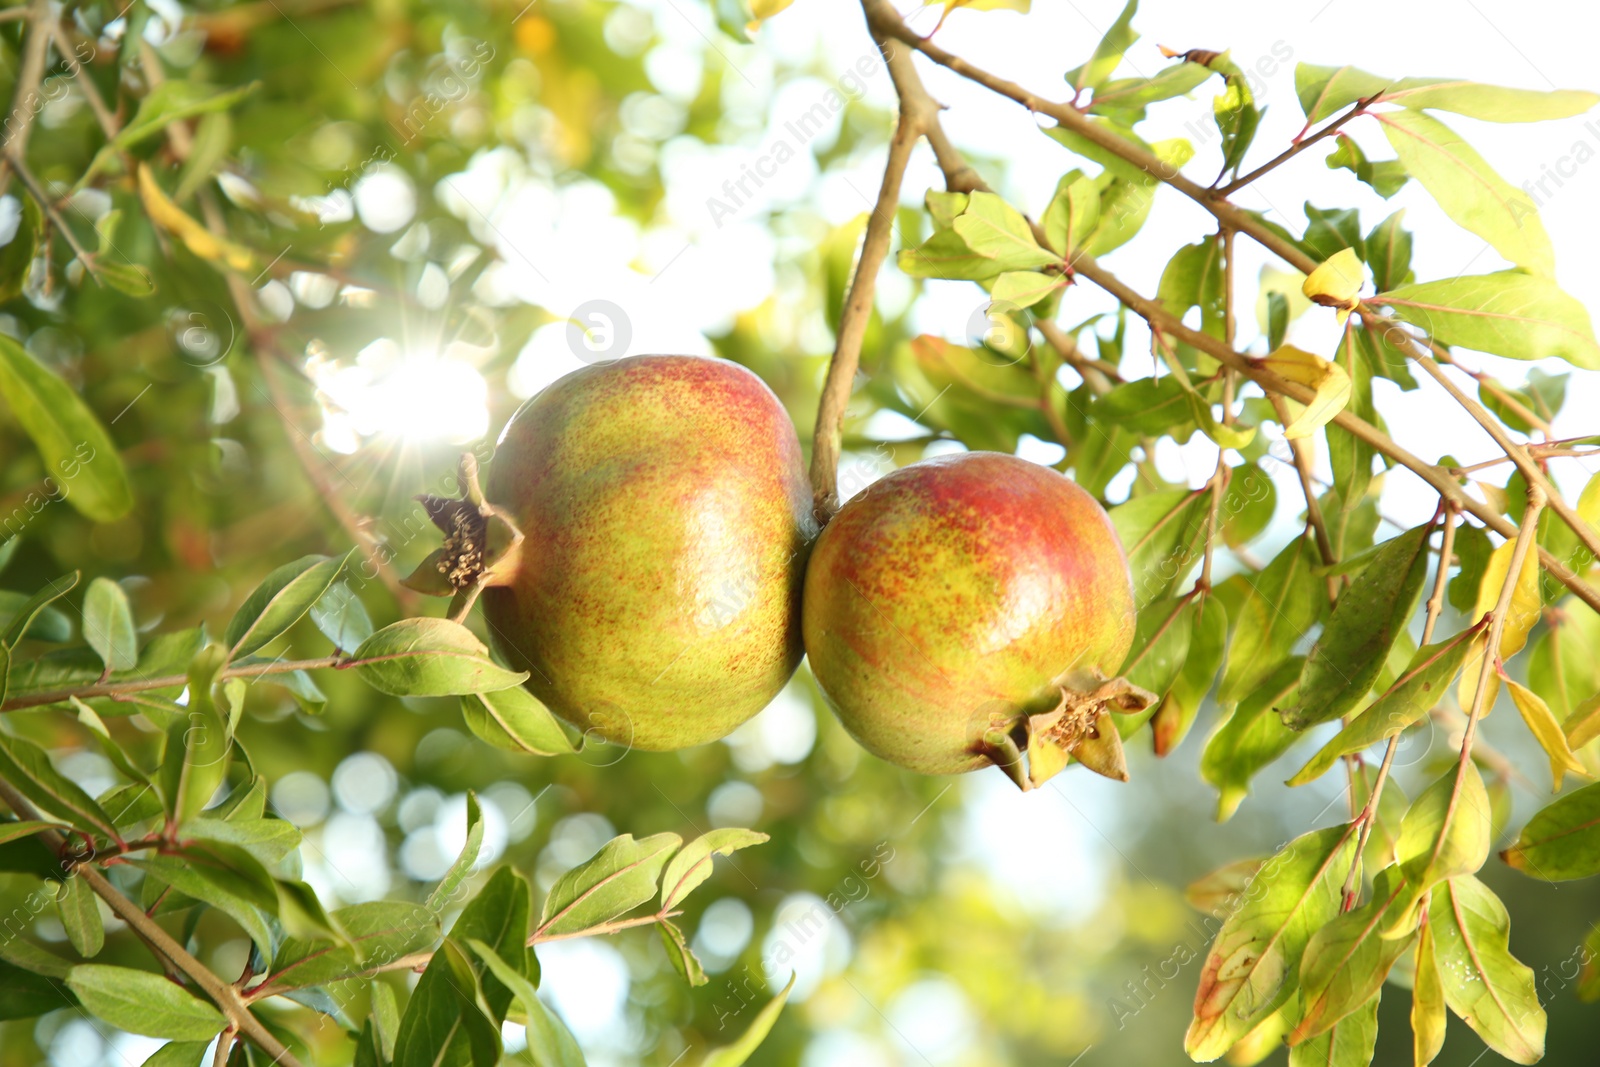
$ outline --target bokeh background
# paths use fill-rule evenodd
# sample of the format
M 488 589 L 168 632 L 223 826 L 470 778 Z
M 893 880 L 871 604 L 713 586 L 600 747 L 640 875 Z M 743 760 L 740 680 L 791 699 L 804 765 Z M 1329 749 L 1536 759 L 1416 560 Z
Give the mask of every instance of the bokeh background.
M 807 442 L 852 254 L 877 188 L 895 100 L 857 8 L 847 0 L 799 0 L 743 42 L 723 31 L 708 0 L 450 2 L 281 0 L 227 4 L 148 0 L 69 12 L 105 63 L 142 39 L 175 78 L 260 88 L 232 114 L 219 180 L 235 236 L 275 262 L 256 282 L 273 351 L 250 345 L 217 275 L 179 249 L 157 272 L 163 293 L 138 301 L 104 289 L 35 286 L 0 314 L 0 328 L 82 389 L 124 452 L 139 500 L 127 519 L 96 526 L 55 499 L 32 511 L 44 472 L 14 419 L 0 416 L 0 517 L 28 507 L 22 547 L 0 584 L 22 592 L 71 567 L 123 581 L 145 631 L 223 621 L 267 570 L 308 552 L 344 549 L 353 521 L 391 547 L 401 575 L 437 543 L 411 496 L 444 489 L 459 451 L 494 435 L 519 402 L 586 360 L 650 352 L 717 354 L 751 366 L 779 393 Z M 1304 829 L 1348 817 L 1334 776 L 1294 792 L 1277 784 L 1316 741 L 1302 741 L 1223 825 L 1197 765 L 1214 707 L 1173 755 L 1157 761 L 1144 735 L 1131 745 L 1129 785 L 1075 771 L 1022 796 L 995 770 L 949 780 L 912 777 L 865 754 L 842 732 L 803 669 L 771 707 L 724 742 L 669 755 L 604 749 L 545 762 L 497 752 L 466 733 L 454 701 L 396 700 L 332 676 L 321 709 L 259 684 L 240 736 L 274 784 L 272 805 L 307 831 L 306 878 L 334 902 L 420 895 L 461 847 L 467 789 L 478 790 L 487 817 L 486 862 L 513 862 L 543 888 L 614 834 L 756 826 L 773 839 L 722 864 L 685 919 L 712 982 L 693 992 L 673 973 L 652 931 L 543 947 L 544 991 L 597 1065 L 673 1065 L 691 1044 L 726 1042 L 795 968 L 799 985 L 757 1064 L 829 1067 L 1178 1063 L 1204 942 L 1182 887 L 1229 860 L 1265 854 Z M 1593 57 L 1600 15 L 1580 3 L 1184 3 L 1149 0 L 1127 73 L 1152 74 L 1164 64 L 1156 47 L 1231 49 L 1268 109 L 1254 159 L 1278 151 L 1299 128 L 1294 63 L 1351 64 L 1386 75 L 1456 75 L 1529 88 L 1600 88 Z M 966 342 L 982 329 L 983 294 L 969 283 L 913 281 L 889 265 L 881 276 L 841 482 L 852 493 L 897 464 L 971 443 L 1054 463 L 1062 452 L 1016 414 L 940 396 L 905 352 L 921 333 Z M 1452 121 L 1513 184 L 1533 182 L 1566 290 L 1589 302 L 1599 293 L 1600 119 L 1533 126 Z M 1548 1063 L 1593 1063 L 1600 1015 L 1572 995 L 1582 940 L 1600 914 L 1595 883 L 1536 884 L 1492 860 L 1484 875 L 1513 914 L 1512 949 L 1539 972 L 1550 1018 Z M 1053 98 L 1121 8 L 1109 0 L 1037 0 L 1032 13 L 955 11 L 939 34 L 945 46 Z M 1422 278 L 1495 270 L 1497 257 L 1411 186 L 1386 203 L 1311 151 L 1240 197 L 1298 233 L 1306 204 L 1362 207 L 1366 226 L 1403 206 Z M 934 68 L 923 72 L 953 138 L 1013 204 L 1037 214 L 1074 159 L 1024 111 Z M 132 1066 L 156 1045 L 66 1011 L 0 1026 L 0 1065 Z M 1380 381 L 1376 400 L 1395 436 L 1424 457 L 1488 458 L 1490 442 L 1434 388 L 1403 393 Z M 70 184 L 98 137 L 82 96 L 65 76 L 39 116 L 31 148 L 42 179 Z M 1163 195 L 1140 237 L 1107 260 L 1136 289 L 1153 293 L 1168 255 L 1211 230 L 1199 207 Z M 1220 163 L 1207 88 L 1155 110 L 1145 137 L 1188 136 L 1207 179 Z M 1513 830 L 1545 800 L 1541 758 L 1506 712 L 1484 723 L 1484 737 L 1529 770 L 1511 783 Z M 1390 532 L 1431 515 L 1435 497 L 1405 473 L 1389 474 L 1378 505 Z M 1199 436 L 1153 456 L 1163 478 L 1198 486 L 1212 472 L 1216 447 Z M 1409 1061 L 1408 993 L 1392 984 L 1384 994 L 1377 1063 Z M 1281 503 L 1254 559 L 1267 559 L 1300 528 L 1293 470 L 1268 458 Z M 1411 795 L 1452 748 L 1442 728 L 1402 748 L 1397 780 Z M 1571 378 L 1557 436 L 1596 430 L 1600 385 L 1580 371 Z M 918 240 L 917 203 L 941 179 L 925 147 L 914 155 L 895 247 Z M 376 621 L 444 606 L 403 601 L 380 578 L 352 583 Z M 112 768 L 78 738 L 61 768 L 95 792 Z M 1455 1019 L 1440 1064 L 1498 1061 Z M 135 220 L 118 239 L 131 261 L 164 263 L 154 231 Z M 1301 348 L 1331 350 L 1332 317 L 1306 317 L 1290 333 Z M 1067 295 L 1063 323 L 1111 310 L 1102 294 L 1083 286 Z M 1248 313 L 1265 254 L 1241 240 L 1241 298 Z M 16 25 L 0 25 L 0 79 L 18 72 Z M 237 970 L 246 942 L 216 937 L 211 961 Z M 1130 323 L 1124 360 L 1147 371 L 1148 337 Z M 1569 495 L 1593 472 L 1564 459 L 1551 472 Z M 74 207 L 94 219 L 123 197 L 90 191 Z M 818 127 L 801 122 L 832 90 L 845 105 Z M 1530 367 L 1482 357 L 1477 364 L 1518 385 Z M 50 734 L 48 714 L 17 714 L 14 728 Z M 1240 346 L 1266 343 L 1246 312 Z M 1358 126 L 1351 130 L 1375 158 L 1389 151 Z M 901 2 L 923 33 L 938 17 Z M 1225 556 L 1219 578 L 1250 563 Z M 1105 495 L 1125 496 L 1130 470 Z

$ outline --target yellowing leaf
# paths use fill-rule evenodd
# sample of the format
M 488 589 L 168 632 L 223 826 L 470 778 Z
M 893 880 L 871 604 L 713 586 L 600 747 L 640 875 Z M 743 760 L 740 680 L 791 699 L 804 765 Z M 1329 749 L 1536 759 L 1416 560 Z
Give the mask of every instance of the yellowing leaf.
M 1364 283 L 1366 274 L 1365 267 L 1357 253 L 1352 248 L 1342 248 L 1312 271 L 1302 284 L 1302 293 L 1316 304 L 1339 308 L 1339 320 L 1341 325 L 1359 302 L 1357 294 Z
M 752 17 L 746 27 L 747 32 L 753 34 L 760 26 L 762 22 L 773 17 L 791 5 L 795 0 L 749 0 L 749 10 Z
M 1587 777 L 1586 769 L 1573 753 L 1561 725 L 1544 700 L 1526 687 L 1508 679 L 1506 683 L 1518 710 L 1529 729 L 1549 758 L 1554 791 L 1560 791 L 1566 772 Z
M 1415 967 L 1411 1024 L 1413 1032 L 1414 1064 L 1418 1067 L 1423 1067 L 1432 1062 L 1442 1047 L 1447 1024 L 1446 1007 L 1435 953 L 1431 924 L 1424 923 L 1415 950 Z
M 243 273 L 251 270 L 256 259 L 249 249 L 211 233 L 208 229 L 177 206 L 158 185 L 148 164 L 140 164 L 138 180 L 141 199 L 150 218 L 163 228 L 177 236 L 194 255 L 210 262 L 220 261 L 232 270 Z
M 1260 364 L 1282 377 L 1315 390 L 1316 395 L 1310 404 L 1302 407 L 1294 401 L 1289 401 L 1298 412 L 1285 428 L 1285 437 L 1291 439 L 1305 438 L 1331 420 L 1349 401 L 1352 390 L 1350 378 L 1341 366 L 1293 346 L 1284 345 L 1266 357 Z
M 1538 558 L 1532 551 L 1526 553 L 1522 567 L 1516 579 L 1497 653 L 1502 662 L 1509 660 L 1525 646 L 1528 634 L 1540 617 L 1541 600 L 1538 584 Z M 1478 597 L 1471 618 L 1475 622 L 1495 608 L 1506 579 L 1515 545 L 1514 540 L 1508 540 L 1492 552 L 1479 587 Z M 1474 651 L 1465 664 L 1457 692 L 1458 701 L 1463 711 L 1469 712 L 1476 696 L 1483 652 Z M 1488 715 L 1498 693 L 1499 680 L 1496 672 L 1491 671 L 1481 714 Z

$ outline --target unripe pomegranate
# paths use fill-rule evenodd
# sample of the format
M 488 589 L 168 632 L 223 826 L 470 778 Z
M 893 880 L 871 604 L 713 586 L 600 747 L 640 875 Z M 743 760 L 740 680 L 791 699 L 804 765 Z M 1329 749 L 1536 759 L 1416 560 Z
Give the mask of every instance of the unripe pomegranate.
M 673 750 L 721 738 L 766 706 L 790 678 L 801 656 L 799 612 L 806 551 L 817 530 L 796 432 L 782 404 L 755 374 L 729 361 L 685 356 L 642 356 L 586 367 L 559 379 L 523 405 L 503 430 L 485 487 L 483 514 L 522 534 L 519 543 L 487 563 L 479 580 L 491 642 L 511 666 L 531 672 L 526 686 L 555 713 L 609 741 L 649 750 Z
M 1129 567 L 1107 515 L 1087 492 L 1055 471 L 1012 455 L 978 452 L 940 456 L 897 469 L 845 504 L 817 538 L 806 578 L 802 618 L 810 669 L 845 726 L 869 751 L 902 767 L 928 774 L 959 773 L 996 762 L 1026 789 L 1064 767 L 1068 754 L 1113 777 L 1126 777 L 1117 731 L 1104 713 L 1142 709 L 1153 697 L 1110 675 L 1123 663 L 1135 630 L 1135 609 Z M 1020 754 L 1028 751 L 1029 773 L 1023 777 Z

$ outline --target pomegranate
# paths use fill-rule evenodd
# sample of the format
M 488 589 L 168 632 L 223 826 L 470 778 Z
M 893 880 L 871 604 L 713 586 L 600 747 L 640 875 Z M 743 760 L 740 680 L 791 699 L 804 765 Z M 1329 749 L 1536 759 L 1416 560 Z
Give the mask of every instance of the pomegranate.
M 445 515 L 439 525 L 458 532 L 430 565 L 460 591 L 480 590 L 491 642 L 510 666 L 531 672 L 526 686 L 557 715 L 610 742 L 651 750 L 672 750 L 720 739 L 766 706 L 790 678 L 801 656 L 799 609 L 806 553 L 817 529 L 796 431 L 780 401 L 755 374 L 729 361 L 685 356 L 640 356 L 581 368 L 550 385 L 518 409 L 500 436 L 480 508 L 452 501 L 466 519 Z
M 928 774 L 958 773 L 997 763 L 1023 788 L 1037 785 L 1074 758 L 1105 774 L 1126 778 L 1118 732 L 1106 712 L 1140 710 L 1154 697 L 1110 674 L 1123 663 L 1135 631 L 1135 608 L 1129 566 L 1108 517 L 1091 495 L 1054 470 L 1010 455 L 976 452 L 940 456 L 897 469 L 845 504 L 822 532 L 813 550 L 804 589 L 803 630 L 811 670 L 845 726 L 869 751 L 902 767 Z

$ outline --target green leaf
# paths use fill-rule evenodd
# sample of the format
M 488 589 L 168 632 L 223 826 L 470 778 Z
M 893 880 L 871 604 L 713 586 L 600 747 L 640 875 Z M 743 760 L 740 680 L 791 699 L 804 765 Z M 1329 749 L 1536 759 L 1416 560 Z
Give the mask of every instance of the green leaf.
M 257 863 L 252 869 L 240 870 L 227 864 L 212 850 L 188 849 L 182 856 L 152 855 L 128 861 L 159 881 L 188 896 L 212 906 L 230 917 L 248 934 L 264 958 L 271 958 L 273 943 L 269 920 L 278 914 L 278 900 L 269 876 Z M 228 857 L 236 862 L 244 852 Z
M 33 1018 L 74 1003 L 71 994 L 46 975 L 33 972 L 8 962 L 0 962 L 0 1021 Z
M 1406 110 L 1382 113 L 1378 117 L 1405 170 L 1418 180 L 1450 219 L 1489 242 L 1506 260 L 1548 279 L 1554 272 L 1553 250 L 1532 198 L 1503 179 L 1449 127 L 1418 111 Z
M 364 604 L 345 581 L 336 581 L 309 610 L 313 624 L 338 650 L 352 650 L 373 635 L 374 628 Z
M 1180 61 L 1150 78 L 1139 77 L 1119 79 L 1105 83 L 1096 89 L 1089 109 L 1090 113 L 1104 115 L 1139 111 L 1151 104 L 1187 94 L 1200 86 L 1212 75 L 1212 71 L 1202 64 L 1186 61 Z
M 95 578 L 86 591 L 83 613 L 84 638 L 111 671 L 131 669 L 137 665 L 138 653 L 137 637 L 130 605 L 120 584 L 105 578 Z
M 144 1061 L 141 1067 L 201 1067 L 206 1053 L 210 1047 L 209 1041 L 174 1041 L 165 1044 Z
M 768 1036 L 797 978 L 793 973 L 785 988 L 764 1006 L 747 1029 L 734 1044 L 713 1050 L 702 1063 L 702 1067 L 741 1067 Z
M 1334 487 L 1345 510 L 1357 508 L 1365 498 L 1370 488 L 1375 450 L 1370 444 L 1340 426 L 1330 423 L 1326 427 L 1330 464 L 1334 480 Z M 1339 351 L 1338 361 L 1351 381 L 1351 395 L 1347 407 L 1350 412 L 1370 424 L 1381 425 L 1381 420 L 1372 401 L 1371 370 L 1357 340 L 1355 327 L 1347 326 Z
M 1485 641 L 1484 627 L 1480 624 L 1417 651 L 1399 678 L 1371 705 L 1355 717 L 1287 782 L 1292 786 L 1303 785 L 1318 778 L 1344 756 L 1360 752 L 1400 732 L 1422 718 L 1439 702 L 1470 653 Z
M 1292 703 L 1298 693 L 1303 657 L 1290 657 L 1278 665 L 1277 669 L 1244 698 L 1207 741 L 1200 763 L 1201 777 L 1219 790 L 1217 821 L 1225 821 L 1233 815 L 1248 793 L 1249 785 L 1255 774 L 1273 762 L 1298 740 L 1300 735 L 1283 724 L 1277 710 Z
M 713 830 L 689 842 L 672 859 L 665 869 L 661 882 L 662 910 L 673 910 L 690 893 L 709 877 L 713 869 L 713 856 L 718 855 L 729 856 L 735 851 L 769 841 L 769 835 L 744 828 L 727 827 Z
M 594 857 L 559 877 L 546 896 L 537 933 L 542 936 L 576 932 L 611 921 L 655 896 L 663 868 L 682 843 L 678 834 L 663 833 L 637 840 L 627 833 L 605 844 Z
M 463 910 L 450 931 L 449 937 L 458 944 L 473 940 L 491 945 L 502 958 L 516 961 L 516 970 L 524 975 L 536 977 L 528 949 L 529 922 L 531 907 L 531 891 L 526 878 L 511 867 L 500 867 Z M 504 1020 L 506 1011 L 514 996 L 513 990 L 492 974 L 481 976 L 484 1001 L 496 1023 Z
M 709 980 L 700 961 L 690 947 L 682 930 L 673 922 L 663 919 L 656 924 L 659 930 L 668 957 L 674 968 L 691 987 L 704 986 Z
M 46 830 L 61 829 L 58 825 L 50 822 L 42 821 L 0 821 L 0 844 L 22 839 Z
M 1600 657 L 1592 656 L 1591 649 L 1600 648 L 1600 616 L 1574 597 L 1569 597 L 1546 615 L 1547 628 L 1530 648 L 1527 673 L 1530 688 L 1545 700 L 1553 714 L 1565 722 L 1579 705 L 1600 690 Z
M 1550 375 L 1536 367 L 1530 369 L 1526 389 L 1511 388 L 1486 377 L 1479 380 L 1478 394 L 1480 402 L 1511 428 L 1525 434 L 1532 432 L 1533 426 L 1502 398 L 1503 393 L 1517 399 L 1530 411 L 1548 421 L 1552 420 L 1563 406 L 1569 374 Z M 1497 390 L 1490 389 L 1491 385 L 1499 386 Z
M 1260 686 L 1288 657 L 1294 644 L 1315 624 L 1326 603 L 1326 594 L 1312 570 L 1320 560 L 1315 544 L 1307 535 L 1295 539 L 1249 584 L 1250 589 L 1233 628 L 1233 638 L 1217 696 L 1218 703 L 1233 704 Z
M 398 696 L 449 696 L 500 690 L 522 683 L 528 676 L 526 672 L 513 672 L 493 662 L 483 644 L 464 626 L 441 618 L 419 617 L 398 621 L 374 633 L 354 651 L 355 671 L 377 691 Z
M 1246 463 L 1232 469 L 1223 499 L 1219 519 L 1223 540 L 1229 547 L 1237 548 L 1253 541 L 1267 528 L 1276 513 L 1277 495 L 1273 481 L 1255 463 Z
M 196 657 L 189 667 L 189 701 L 185 718 L 178 719 L 168 728 L 167 745 L 161 768 L 161 784 L 168 811 L 176 821 L 183 822 L 197 814 L 209 803 L 226 778 L 233 741 L 226 719 L 214 702 L 213 687 L 226 655 L 221 647 L 212 645 Z
M 1381 936 L 1388 910 L 1401 898 L 1403 885 L 1398 868 L 1388 867 L 1378 872 L 1374 882 L 1373 897 L 1363 906 L 1341 914 L 1313 934 L 1307 946 L 1301 968 L 1302 1013 L 1289 1038 L 1290 1045 L 1299 1045 L 1331 1029 L 1334 1025 L 1362 1008 L 1381 988 L 1392 967 L 1413 942 L 1415 933 L 1403 938 L 1388 939 Z
M 973 252 L 995 260 L 1005 270 L 1025 270 L 1045 266 L 1059 261 L 1058 257 L 1039 247 L 1024 216 L 994 193 L 980 191 L 971 193 L 966 210 L 954 220 L 953 229 Z
M 1087 89 L 1096 89 L 1110 77 L 1121 63 L 1125 52 L 1139 39 L 1139 34 L 1132 29 L 1131 22 L 1138 5 L 1138 0 L 1129 0 L 1118 17 L 1107 30 L 1087 63 L 1068 72 L 1065 78 L 1077 93 Z
M 1535 878 L 1547 881 L 1563 881 L 1588 877 L 1600 872 L 1600 782 L 1581 788 L 1560 797 L 1533 816 L 1523 828 L 1514 844 L 1500 854 L 1502 859 L 1509 865 Z
M 1051 247 L 1058 251 L 1069 264 L 1093 234 L 1098 224 L 1101 206 L 1100 191 L 1092 180 L 1085 178 L 1081 171 L 1073 170 L 1060 179 L 1053 197 L 1042 218 L 1042 225 Z
M 1186 442 L 1193 432 L 1193 414 L 1189 404 L 1189 393 L 1174 375 L 1139 379 L 1115 386 L 1093 404 L 1093 412 L 1099 419 L 1111 422 L 1141 434 L 1156 436 L 1169 433 L 1180 443 Z
M 49 605 L 75 588 L 80 576 L 77 570 L 52 580 L 33 595 L 12 606 L 8 604 L 9 616 L 0 634 L 0 646 L 12 650 L 26 636 L 31 636 L 45 618 Z M 52 631 L 58 629 L 54 621 L 44 623 Z
M 1347 248 L 1352 250 L 1363 259 L 1366 251 L 1360 225 L 1358 209 L 1319 209 L 1307 201 L 1303 208 L 1309 222 L 1301 243 L 1317 259 L 1324 262 Z M 1359 269 L 1360 263 L 1355 263 L 1354 267 Z
M 1385 937 L 1405 936 L 1415 924 L 1417 911 L 1429 890 L 1448 880 L 1479 870 L 1488 856 L 1493 834 L 1491 803 L 1476 765 L 1469 760 L 1462 768 L 1452 767 L 1415 799 L 1403 820 L 1395 852 L 1406 884 L 1404 891 L 1389 914 Z
M 142 98 L 136 115 L 98 151 L 85 174 L 78 180 L 75 190 L 85 188 L 93 177 L 112 166 L 128 150 L 162 133 L 170 124 L 205 114 L 228 110 L 255 92 L 261 83 L 256 82 L 230 89 L 215 88 L 188 81 L 172 79 L 153 86 Z
M 37 447 L 48 475 L 60 482 L 67 502 L 86 518 L 103 523 L 119 519 L 132 508 L 133 497 L 124 466 L 112 439 L 79 394 L 23 349 L 13 338 L 0 334 L 0 393 L 10 406 L 13 415 Z
M 1215 1060 L 1255 1026 L 1289 1001 L 1296 991 L 1302 954 L 1313 933 L 1339 913 L 1342 884 L 1355 854 L 1355 835 L 1351 826 L 1340 825 L 1298 836 L 1266 863 L 1253 879 L 1241 905 L 1226 918 L 1205 959 L 1194 1006 L 1194 1016 L 1185 1039 L 1185 1049 L 1195 1061 Z
M 1600 352 L 1587 309 L 1549 280 L 1511 271 L 1404 286 L 1374 299 L 1376 303 L 1390 304 L 1401 319 L 1420 327 L 1442 343 L 1515 359 L 1533 360 L 1557 356 L 1582 369 L 1600 369 Z
M 981 254 L 971 249 L 958 233 L 952 229 L 937 231 L 922 244 L 914 248 L 904 248 L 898 253 L 897 262 L 902 272 L 913 277 L 979 281 L 994 277 L 1009 267 L 1006 263 L 992 256 Z M 1026 263 L 1034 258 L 1026 255 L 1016 269 L 1026 269 Z
M 1189 652 L 1181 670 L 1151 717 L 1154 750 L 1159 757 L 1173 751 L 1186 735 L 1215 679 L 1221 666 L 1226 647 L 1228 624 L 1227 611 L 1218 596 L 1207 596 L 1190 641 Z M 1122 720 L 1137 722 L 1137 716 L 1117 716 L 1119 728 L 1127 736 Z
M 1283 711 L 1284 723 L 1295 730 L 1342 716 L 1367 696 L 1382 669 L 1392 646 L 1415 612 L 1427 572 L 1429 556 L 1428 541 L 1435 527 L 1431 522 L 1405 532 L 1382 544 L 1371 562 L 1341 594 L 1324 629 L 1308 655 L 1301 679 L 1299 702 Z
M 84 964 L 73 968 L 66 983 L 78 997 L 84 1008 L 104 1021 L 129 1032 L 146 1036 L 191 1041 L 207 1041 L 222 1029 L 225 1019 L 216 1008 L 183 990 L 180 986 L 158 974 L 115 966 Z
M 57 771 L 43 749 L 29 741 L 0 732 L 0 777 L 46 814 L 56 816 L 80 830 L 115 840 L 117 836 L 113 822 L 99 804 L 74 782 Z
M 547 707 L 521 686 L 486 693 L 464 696 L 461 701 L 463 718 L 472 733 L 487 743 L 506 750 L 540 756 L 552 756 L 576 752 L 579 746 L 571 737 L 566 726 Z
M 1225 317 L 1223 243 L 1212 236 L 1196 243 L 1184 246 L 1175 253 L 1164 269 L 1156 297 L 1172 315 L 1182 318 L 1190 307 L 1199 308 L 1202 331 L 1219 339 L 1223 338 Z
M 301 831 L 292 823 L 280 818 L 253 818 L 246 815 L 235 818 L 211 817 L 209 812 L 187 821 L 178 828 L 177 839 L 181 842 L 213 842 L 242 848 L 267 867 L 271 867 L 298 848 L 302 839 Z
M 64 643 L 72 640 L 73 632 L 71 621 L 66 614 L 51 606 L 39 606 L 31 609 L 34 613 L 25 632 L 18 635 L 18 640 L 25 639 L 53 643 Z M 19 611 L 29 607 L 30 598 L 22 594 L 8 590 L 0 590 L 0 631 L 7 630 Z
M 1479 880 L 1467 874 L 1445 881 L 1434 891 L 1428 918 L 1444 998 L 1451 1011 L 1464 1020 L 1490 1048 L 1516 1063 L 1532 1064 L 1543 1056 L 1546 1019 L 1531 969 L 1517 961 L 1509 951 L 1509 918 L 1501 901 Z
M 1337 144 L 1334 150 L 1326 159 L 1328 169 L 1347 169 L 1354 173 L 1358 180 L 1368 185 L 1385 199 L 1392 197 L 1410 179 L 1400 160 L 1386 160 L 1375 163 L 1368 160 L 1359 145 L 1351 138 L 1341 133 L 1337 138 Z
M 494 948 L 477 939 L 469 939 L 466 943 L 479 957 L 494 977 L 512 991 L 524 1014 L 528 1049 L 538 1067 L 585 1067 L 585 1061 L 578 1044 L 560 1018 L 546 1008 L 531 981 L 503 958 Z
M 1366 236 L 1366 261 L 1373 277 L 1376 289 L 1380 293 L 1397 288 L 1414 280 L 1414 272 L 1410 269 L 1413 243 L 1412 234 L 1402 227 L 1405 208 L 1395 212 L 1376 225 Z
M 1160 696 L 1166 693 L 1182 668 L 1188 655 L 1198 610 L 1195 598 L 1165 597 L 1147 604 L 1139 613 L 1132 647 L 1119 673 L 1132 683 Z
M 1283 345 L 1290 319 L 1289 302 L 1283 292 L 1278 290 L 1266 291 L 1268 327 L 1266 331 L 1268 339 L 1268 350 L 1272 352 Z
M 204 115 L 196 125 L 194 136 L 173 195 L 175 202 L 183 204 L 217 172 L 232 147 L 233 125 L 229 114 L 219 111 Z
M 1213 99 L 1213 114 L 1222 139 L 1224 161 L 1223 172 L 1236 174 L 1255 135 L 1262 113 L 1255 103 L 1249 80 L 1243 71 L 1232 61 L 1227 51 L 1209 60 L 1206 66 L 1225 77 L 1225 90 Z
M 284 634 L 322 598 L 338 578 L 356 549 L 341 557 L 331 558 L 313 555 L 276 568 L 248 596 L 229 622 L 224 638 L 232 661 L 256 652 Z
M 462 851 L 427 899 L 427 906 L 431 911 L 441 912 L 450 905 L 458 889 L 474 868 L 481 846 L 484 830 L 481 809 L 474 793 L 468 790 L 466 805 L 466 833 Z
M 1002 308 L 1009 310 L 1031 307 L 1065 287 L 1067 283 L 1064 276 L 1030 271 L 1009 271 L 996 276 L 991 293 L 992 302 Z
M 345 934 L 345 941 L 286 938 L 273 960 L 273 970 L 263 986 L 271 992 L 318 986 L 358 976 L 428 948 L 438 938 L 440 927 L 437 913 L 422 905 L 397 901 L 378 901 L 347 906 L 332 913 L 333 924 Z
M 1442 1047 L 1447 1025 L 1447 1012 L 1435 950 L 1432 923 L 1426 922 L 1421 925 L 1414 955 L 1415 965 L 1412 988 L 1412 1004 L 1410 1019 L 1413 1034 L 1414 1064 L 1423 1067 L 1432 1062 Z
M 1366 1067 L 1373 1063 L 1378 1027 L 1378 1009 L 1382 990 L 1381 986 L 1363 1005 L 1322 1034 L 1290 1049 L 1288 1067 Z
M 1486 533 L 1479 527 L 1463 524 L 1457 528 L 1454 550 L 1459 566 L 1459 572 L 1449 580 L 1448 598 L 1452 607 L 1459 612 L 1470 613 L 1474 608 L 1493 548 Z
M 1600 96 L 1584 91 L 1566 90 L 1540 91 L 1509 88 L 1456 79 L 1418 78 L 1388 79 L 1349 66 L 1337 67 L 1298 63 L 1295 78 L 1297 96 L 1309 123 L 1316 123 L 1363 99 L 1376 96 L 1375 102 L 1399 104 L 1409 108 L 1444 110 L 1492 122 L 1524 122 L 1563 118 L 1583 113 L 1600 101 Z
M 402 1017 L 395 1042 L 393 1067 L 490 1067 L 499 1062 L 501 1053 L 500 1028 L 480 1003 L 479 980 L 464 951 L 448 939 L 436 951 L 415 988 Z
M 71 876 L 61 883 L 56 899 L 60 920 L 74 949 L 83 957 L 92 957 L 98 954 L 104 945 L 105 931 L 95 894 L 82 876 Z
M 1199 543 L 1204 538 L 1209 517 L 1209 492 L 1176 489 L 1149 493 L 1112 508 L 1109 514 L 1128 559 L 1133 580 L 1136 604 L 1140 609 L 1169 591 L 1200 561 Z

